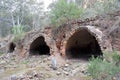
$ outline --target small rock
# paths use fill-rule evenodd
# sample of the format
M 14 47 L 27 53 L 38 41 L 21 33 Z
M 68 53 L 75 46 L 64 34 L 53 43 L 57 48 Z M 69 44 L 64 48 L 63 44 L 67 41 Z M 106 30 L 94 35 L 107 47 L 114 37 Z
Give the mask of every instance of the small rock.
M 6 63 L 6 61 L 0 61 L 1 65 L 2 64 Z
M 0 73 L 4 72 L 5 70 L 4 69 L 0 69 Z
M 70 64 L 65 64 L 65 67 L 68 67 L 69 65 Z
M 34 77 L 38 77 L 38 74 L 35 70 L 33 74 Z
M 41 80 L 38 78 L 34 78 L 34 80 Z
M 65 73 L 64 71 L 65 75 L 69 75 L 69 73 L 65 71 Z
M 47 59 L 48 61 L 51 60 L 49 56 Z
M 19 76 L 20 80 L 23 80 L 24 79 L 24 75 L 20 74 L 22 75 Z
M 30 75 L 29 74 L 29 79 L 33 79 L 34 78 Z
M 16 75 L 12 75 L 10 79 L 11 80 L 17 80 L 17 79 Z
M 64 71 L 68 71 L 68 69 L 67 68 L 63 68 Z
M 113 80 L 117 80 L 114 76 L 112 79 Z
M 60 75 L 61 73 L 62 72 L 57 72 L 57 75 Z

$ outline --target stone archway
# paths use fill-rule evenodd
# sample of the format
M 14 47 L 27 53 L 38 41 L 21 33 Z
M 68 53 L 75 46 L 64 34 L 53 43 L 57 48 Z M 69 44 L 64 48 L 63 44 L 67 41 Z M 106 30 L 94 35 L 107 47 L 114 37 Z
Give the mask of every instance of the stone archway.
M 93 56 L 98 56 L 102 55 L 102 52 L 100 47 L 95 37 L 89 33 L 86 29 L 82 28 L 84 29 L 78 29 L 68 40 L 66 46 L 66 50 L 65 48 L 66 51 L 65 52 L 67 57 L 70 58 L 87 58 Z
M 20 40 L 20 45 L 17 46 L 16 54 L 17 52 L 19 56 L 24 57 L 28 57 L 30 55 L 50 55 L 55 53 L 55 49 L 54 45 L 55 47 L 55 42 L 51 37 L 51 35 L 46 34 L 42 32 L 39 30 L 38 31 L 34 31 L 27 33 L 27 36 L 26 34 L 22 40 Z M 20 47 L 21 44 L 23 47 Z
M 63 42 L 62 46 L 63 45 L 61 52 L 62 54 L 63 55 L 68 58 L 76 58 L 74 59 L 78 58 L 77 59 L 81 58 L 88 59 L 92 56 L 96 56 L 95 57 L 99 56 L 103 56 L 103 51 L 106 50 L 104 51 L 108 50 L 106 51 L 112 51 L 112 48 L 110 43 L 109 45 L 109 41 L 107 41 L 104 37 L 103 33 L 98 29 L 94 28 L 96 27 L 90 26 L 82 26 L 78 27 L 74 29 L 73 29 L 67 33 L 66 38 Z
M 36 38 L 30 45 L 29 54 L 36 55 L 37 54 L 41 55 L 50 54 L 50 49 L 46 42 L 45 43 L 45 38 L 42 36 L 40 36 Z

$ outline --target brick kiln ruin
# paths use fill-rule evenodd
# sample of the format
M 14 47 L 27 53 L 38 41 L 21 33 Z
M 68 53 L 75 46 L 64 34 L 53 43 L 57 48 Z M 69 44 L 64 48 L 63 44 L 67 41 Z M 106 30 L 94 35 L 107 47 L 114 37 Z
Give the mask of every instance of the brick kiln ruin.
M 65 39 L 62 44 L 63 45 L 61 51 L 61 53 L 67 57 L 77 58 L 82 57 L 82 58 L 85 57 L 89 57 L 93 55 L 95 56 L 99 56 L 102 55 L 103 52 L 101 51 L 112 51 L 112 48 L 110 43 L 106 43 L 106 41 L 109 41 L 104 39 L 105 36 L 103 34 L 100 30 L 94 28 L 94 26 L 80 26 L 80 27 L 73 29 L 69 32 L 67 34 Z
M 119 11 L 113 14 L 108 14 L 104 16 L 96 16 L 95 18 L 91 18 L 83 20 L 72 21 L 68 23 L 64 24 L 59 27 L 55 29 L 53 29 L 50 27 L 46 28 L 42 31 L 40 30 L 32 31 L 26 34 L 23 39 L 20 40 L 15 43 L 14 42 L 10 42 L 6 45 L 9 45 L 7 49 L 9 52 L 13 52 L 17 54 L 22 57 L 25 57 L 29 55 L 33 55 L 54 54 L 58 54 L 65 58 L 84 58 L 92 56 L 92 55 L 97 56 L 103 55 L 103 51 L 112 51 L 112 49 L 116 49 L 116 50 L 120 51 L 120 46 L 119 41 L 120 43 L 120 39 L 119 32 L 120 34 L 120 29 L 119 27 L 115 27 L 117 28 L 113 29 L 114 26 L 120 26 L 119 23 L 120 12 Z M 112 29 L 114 30 L 112 31 L 111 31 Z
M 25 57 L 29 55 L 39 55 L 59 54 L 64 57 L 67 58 L 82 58 L 91 57 L 92 55 L 97 56 L 103 55 L 103 52 L 101 51 L 112 51 L 112 47 L 108 40 L 106 39 L 104 34 L 98 29 L 93 26 L 81 26 L 73 25 L 71 26 L 75 28 L 72 28 L 63 33 L 61 32 L 57 38 L 54 37 L 52 37 L 56 35 L 48 34 L 48 32 L 51 32 L 51 29 L 46 29 L 46 33 L 45 30 L 43 33 L 38 30 L 39 31 L 34 31 L 29 33 L 22 39 L 16 43 L 16 46 L 14 43 L 10 43 L 9 50 L 11 53 L 14 49 L 16 47 L 15 52 L 16 53 L 20 55 L 18 56 Z M 63 26 L 65 27 L 69 26 L 67 25 Z M 54 31 L 53 32 L 54 34 Z

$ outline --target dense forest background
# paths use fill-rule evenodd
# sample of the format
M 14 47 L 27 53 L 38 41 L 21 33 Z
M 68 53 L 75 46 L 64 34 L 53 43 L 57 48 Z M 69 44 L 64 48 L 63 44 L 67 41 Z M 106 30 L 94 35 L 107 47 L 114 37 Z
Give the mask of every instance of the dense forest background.
M 45 11 L 44 6 L 45 8 L 44 3 L 42 0 L 0 0 L 0 37 L 4 37 L 8 35 L 9 34 L 15 34 L 15 35 L 19 33 L 27 32 L 34 29 L 43 29 L 48 26 L 58 27 L 60 25 L 70 20 L 77 19 L 79 18 L 82 19 L 96 16 L 97 15 L 105 14 L 107 13 L 116 11 L 120 9 L 120 0 L 52 0 L 51 4 L 50 4 Z

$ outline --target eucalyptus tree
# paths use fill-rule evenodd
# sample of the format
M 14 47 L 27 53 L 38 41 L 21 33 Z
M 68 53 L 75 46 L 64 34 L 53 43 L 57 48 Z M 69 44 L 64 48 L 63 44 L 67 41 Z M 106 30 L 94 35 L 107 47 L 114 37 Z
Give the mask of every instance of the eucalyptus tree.
M 0 0 L 0 32 L 4 34 L 6 33 L 10 33 L 10 29 L 13 27 L 18 26 L 16 25 L 26 26 L 28 26 L 24 28 L 28 28 L 29 26 L 29 28 L 39 26 L 40 22 L 39 22 L 41 15 L 42 13 L 43 15 L 43 11 L 42 7 L 43 3 L 42 2 L 38 2 L 35 0 Z M 3 31 L 4 28 L 4 33 Z

